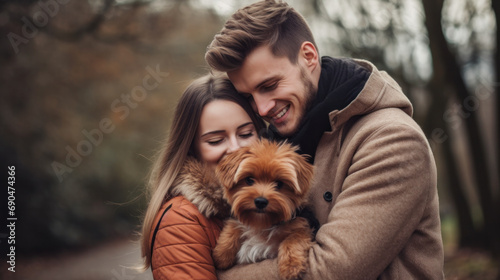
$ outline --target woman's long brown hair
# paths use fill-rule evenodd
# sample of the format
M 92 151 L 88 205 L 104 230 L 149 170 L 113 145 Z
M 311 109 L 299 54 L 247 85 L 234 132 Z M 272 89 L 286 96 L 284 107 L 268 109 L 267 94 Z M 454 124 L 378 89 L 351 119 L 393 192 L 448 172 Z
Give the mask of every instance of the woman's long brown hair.
M 217 75 L 209 74 L 197 79 L 189 85 L 177 104 L 170 132 L 162 149 L 159 153 L 152 168 L 148 184 L 147 195 L 149 202 L 143 221 L 142 232 L 140 241 L 142 250 L 143 264 L 142 269 L 146 270 L 151 264 L 151 235 L 154 227 L 153 223 L 156 215 L 160 209 L 165 200 L 169 198 L 173 184 L 189 154 L 194 157 L 193 143 L 198 127 L 202 111 L 205 105 L 214 100 L 226 100 L 234 102 L 241 106 L 247 113 L 254 123 L 257 132 L 262 132 L 265 128 L 264 122 L 254 113 L 248 100 L 236 91 L 226 75 L 221 74 Z

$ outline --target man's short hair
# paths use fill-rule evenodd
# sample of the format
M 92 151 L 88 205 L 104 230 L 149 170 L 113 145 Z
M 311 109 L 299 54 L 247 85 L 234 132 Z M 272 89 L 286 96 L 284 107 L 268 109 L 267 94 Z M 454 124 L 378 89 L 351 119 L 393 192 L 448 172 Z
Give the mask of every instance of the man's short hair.
M 257 47 L 264 45 L 270 46 L 271 52 L 277 57 L 287 56 L 292 64 L 296 63 L 299 50 L 303 42 L 308 41 L 312 43 L 316 46 L 311 30 L 303 17 L 285 2 L 278 0 L 263 0 L 236 11 L 227 21 L 222 29 L 214 38 L 211 44 L 208 46 L 205 58 L 210 67 L 218 71 L 226 72 L 239 69 L 247 55 Z

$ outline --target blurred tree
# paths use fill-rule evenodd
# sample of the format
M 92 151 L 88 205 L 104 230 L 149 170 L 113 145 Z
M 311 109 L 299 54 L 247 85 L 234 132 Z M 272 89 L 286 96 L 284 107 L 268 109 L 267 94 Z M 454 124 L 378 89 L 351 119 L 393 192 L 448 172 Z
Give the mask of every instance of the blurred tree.
M 485 141 L 477 110 L 466 110 L 466 115 L 463 119 L 465 123 L 469 145 L 475 175 L 476 187 L 479 197 L 483 221 L 482 225 L 470 224 L 470 217 L 460 217 L 461 229 L 461 246 L 481 246 L 490 250 L 496 255 L 500 257 L 500 212 L 498 207 L 500 200 L 498 193 L 498 185 L 493 185 L 493 177 L 489 171 L 489 154 L 494 154 L 486 151 Z M 463 100 L 464 104 L 475 99 L 474 87 L 468 87 L 463 76 L 460 63 L 459 50 L 453 51 L 443 32 L 444 28 L 441 24 L 444 1 L 436 1 L 422 0 L 426 18 L 426 24 L 429 36 L 430 46 L 433 58 L 435 83 L 439 84 L 443 93 L 447 90 L 459 100 Z M 471 2 L 467 2 L 467 13 L 469 17 L 465 19 L 466 27 L 470 29 L 471 35 L 470 47 L 473 53 L 480 51 L 475 45 L 479 43 L 476 37 L 476 32 L 471 25 L 474 17 L 478 16 L 476 8 Z M 465 210 L 471 211 L 460 197 L 464 197 L 463 188 L 450 186 L 456 194 L 455 201 L 458 212 Z M 455 160 L 452 156 L 447 162 Z M 491 66 L 497 66 L 497 62 Z M 440 110 L 444 112 L 445 107 Z
M 497 167 L 496 172 L 498 175 L 500 177 L 500 149 L 498 146 L 498 142 L 500 142 L 500 89 L 499 91 L 500 85 L 500 26 L 500 1 L 496 0 L 491 0 L 491 5 L 495 15 L 496 23 L 496 39 L 495 46 L 496 46 L 494 58 L 495 68 L 495 74 L 494 78 L 496 91 L 496 124 L 497 128 L 496 130 L 497 152 L 496 156 L 497 160 Z M 499 201 L 494 205 L 497 207 L 496 212 L 500 213 Z M 500 182 L 500 178 L 498 179 Z
M 16 230 L 19 246 L 16 252 L 33 254 L 90 245 L 118 236 L 128 236 L 137 229 L 144 206 L 144 183 L 154 152 L 165 137 L 175 103 L 186 85 L 193 77 L 206 70 L 203 56 L 206 47 L 222 23 L 213 12 L 195 8 L 189 1 L 172 0 L 166 1 L 120 1 L 100 0 L 78 1 L 58 0 L 36 1 L 0 1 L 0 125 L 0 160 L 4 167 L 14 163 L 18 169 L 16 212 L 20 221 Z M 150 80 L 151 89 L 139 100 L 129 99 L 136 87 L 144 85 L 144 78 L 156 71 L 157 80 Z M 103 120 L 108 120 L 112 132 L 97 132 Z M 68 169 L 59 176 L 54 168 L 54 162 Z

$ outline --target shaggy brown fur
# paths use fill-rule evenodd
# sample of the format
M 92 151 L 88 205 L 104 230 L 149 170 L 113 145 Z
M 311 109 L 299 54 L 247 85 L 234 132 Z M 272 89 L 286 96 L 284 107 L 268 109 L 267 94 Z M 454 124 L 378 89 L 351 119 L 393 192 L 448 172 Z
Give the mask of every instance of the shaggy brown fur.
M 197 207 L 201 214 L 207 217 L 217 216 L 228 217 L 230 212 L 230 207 L 223 197 L 223 190 L 215 174 L 214 170 L 207 165 L 193 158 L 188 158 L 175 182 L 172 191 L 172 196 L 182 195 Z
M 264 140 L 248 147 L 242 148 L 223 159 L 217 168 L 216 172 L 224 188 L 224 196 L 231 205 L 231 209 L 235 218 L 228 220 L 220 236 L 213 253 L 215 263 L 218 268 L 225 269 L 235 264 L 258 262 L 264 259 L 278 257 L 280 276 L 284 279 L 293 279 L 305 272 L 309 250 L 312 245 L 312 232 L 306 219 L 299 217 L 295 218 L 296 211 L 306 205 L 308 191 L 310 187 L 313 175 L 313 167 L 300 155 L 296 153 L 296 149 L 289 144 L 283 143 L 279 144 Z

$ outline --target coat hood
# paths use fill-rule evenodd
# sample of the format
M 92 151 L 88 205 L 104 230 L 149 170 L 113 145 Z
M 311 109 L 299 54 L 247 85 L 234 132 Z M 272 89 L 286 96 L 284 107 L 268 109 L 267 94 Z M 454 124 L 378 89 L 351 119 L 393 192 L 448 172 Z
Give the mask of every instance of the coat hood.
M 230 207 L 224 199 L 223 196 L 223 187 L 219 182 L 215 174 L 215 170 L 204 163 L 190 157 L 186 161 L 175 181 L 171 193 L 172 196 L 182 195 L 197 207 L 201 214 L 209 218 L 213 216 L 220 216 L 227 217 L 230 213 Z
M 370 71 L 371 73 L 364 87 L 356 98 L 348 106 L 341 110 L 336 110 L 329 113 L 331 127 L 332 125 L 332 131 L 341 126 L 354 116 L 365 115 L 378 110 L 388 108 L 399 108 L 411 117 L 413 113 L 413 109 L 409 100 L 403 93 L 401 88 L 394 79 L 389 76 L 385 71 L 380 71 L 370 62 L 356 59 L 354 61 Z

